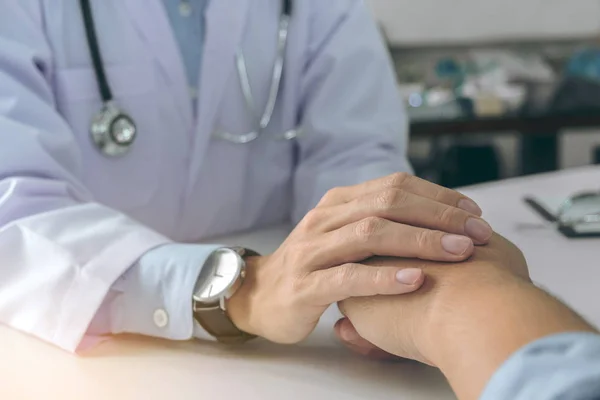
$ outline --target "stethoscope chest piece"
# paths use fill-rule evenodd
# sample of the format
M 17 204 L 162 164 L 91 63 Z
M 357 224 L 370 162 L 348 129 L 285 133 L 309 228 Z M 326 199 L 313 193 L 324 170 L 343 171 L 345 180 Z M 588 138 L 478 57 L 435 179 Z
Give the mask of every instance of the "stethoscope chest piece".
M 92 119 L 91 128 L 91 137 L 98 150 L 103 154 L 110 157 L 118 157 L 127 153 L 135 141 L 137 133 L 137 129 L 133 119 L 124 113 L 111 102 L 107 102 L 103 107 Z

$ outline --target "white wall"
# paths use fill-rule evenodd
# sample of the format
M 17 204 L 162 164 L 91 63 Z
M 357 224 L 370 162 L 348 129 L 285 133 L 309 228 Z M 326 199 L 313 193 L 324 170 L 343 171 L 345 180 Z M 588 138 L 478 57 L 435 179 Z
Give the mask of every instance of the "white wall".
M 480 41 L 515 38 L 570 37 L 586 36 L 600 32 L 600 0 L 367 0 L 378 20 L 382 23 L 389 38 L 394 43 L 445 42 Z

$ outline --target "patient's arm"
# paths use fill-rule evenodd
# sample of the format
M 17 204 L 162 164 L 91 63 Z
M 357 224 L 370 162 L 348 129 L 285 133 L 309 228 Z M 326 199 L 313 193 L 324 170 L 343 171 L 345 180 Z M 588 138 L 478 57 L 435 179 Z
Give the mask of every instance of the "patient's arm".
M 521 253 L 511 244 L 497 235 L 488 247 L 478 248 L 474 258 L 463 264 L 453 266 L 409 260 L 373 260 L 373 264 L 398 265 L 423 268 L 427 276 L 425 284 L 419 292 L 409 296 L 352 299 L 341 303 L 340 307 L 362 337 L 389 353 L 427 363 L 439 367 L 447 378 L 460 399 L 477 399 L 494 373 L 507 359 L 525 345 L 552 334 L 575 331 L 594 332 L 592 327 L 562 303 L 530 283 L 525 261 Z

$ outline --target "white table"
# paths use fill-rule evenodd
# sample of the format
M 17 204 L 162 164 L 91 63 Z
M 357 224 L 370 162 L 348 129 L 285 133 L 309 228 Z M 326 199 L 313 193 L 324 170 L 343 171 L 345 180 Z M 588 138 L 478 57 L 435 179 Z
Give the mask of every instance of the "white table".
M 102 344 L 86 357 L 76 357 L 19 333 L 0 326 L 0 399 L 91 399 L 137 399 L 152 400 L 223 399 L 264 400 L 299 399 L 441 400 L 454 398 L 443 378 L 436 370 L 415 364 L 383 364 L 363 359 L 348 353 L 337 344 L 330 330 L 337 314 L 333 309 L 326 314 L 314 335 L 302 346 L 290 347 L 255 342 L 238 351 L 227 350 L 212 344 L 176 343 L 135 338 L 123 338 Z M 567 302 L 594 323 L 600 326 L 600 301 L 598 293 L 600 286 L 600 240 L 568 240 L 552 230 L 517 230 L 518 223 L 541 221 L 521 201 L 524 194 L 567 195 L 580 189 L 600 187 L 600 168 L 589 168 L 468 188 L 465 192 L 475 198 L 484 209 L 486 217 L 497 230 L 521 246 L 528 258 L 533 278 Z M 264 252 L 272 251 L 285 236 L 289 228 L 275 229 L 228 238 L 226 242 L 252 247 Z

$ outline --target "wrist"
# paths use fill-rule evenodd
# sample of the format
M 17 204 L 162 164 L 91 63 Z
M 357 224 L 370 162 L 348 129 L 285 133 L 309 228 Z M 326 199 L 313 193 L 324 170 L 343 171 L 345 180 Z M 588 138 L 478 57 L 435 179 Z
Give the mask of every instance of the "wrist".
M 465 266 L 457 269 L 448 274 L 444 271 L 428 274 L 427 279 L 431 288 L 431 299 L 422 321 L 418 346 L 421 353 L 435 366 L 440 367 L 444 362 L 446 349 L 452 349 L 457 345 L 457 341 L 469 334 L 468 330 L 475 323 L 482 322 L 479 313 L 483 313 L 485 318 L 493 318 L 498 312 L 498 306 L 491 303 L 489 299 L 494 299 L 494 303 L 499 303 L 495 299 L 498 295 L 512 291 L 514 287 L 523 284 L 522 280 L 509 273 L 499 270 L 485 264 Z
M 491 344 L 487 341 L 490 328 L 499 324 L 505 326 L 516 326 L 517 318 L 506 323 L 507 315 L 511 306 L 511 296 L 522 297 L 524 291 L 531 290 L 526 284 L 513 280 L 504 282 L 492 283 L 464 284 L 462 288 L 444 288 L 444 295 L 439 295 L 439 304 L 431 312 L 428 320 L 431 330 L 426 341 L 425 352 L 431 361 L 444 372 L 454 367 L 456 362 L 462 360 L 462 356 L 456 357 L 472 350 L 475 344 L 473 340 L 480 337 L 487 342 L 476 344 L 485 349 Z M 505 332 L 502 328 L 497 336 L 502 336 Z M 522 325 L 527 321 L 522 321 L 517 324 Z
M 495 279 L 474 279 L 459 283 L 463 286 L 450 285 L 442 290 L 439 300 L 446 303 L 432 313 L 431 327 L 432 336 L 428 338 L 427 355 L 441 370 L 447 378 L 460 398 L 471 399 L 478 398 L 488 381 L 502 364 L 522 347 L 541 338 L 561 332 L 594 330 L 588 324 L 555 299 L 532 284 L 513 275 L 501 272 Z

